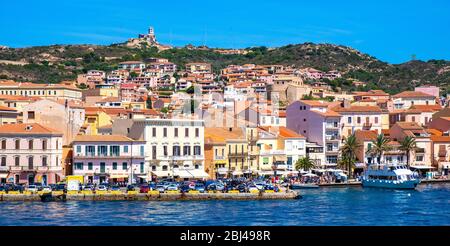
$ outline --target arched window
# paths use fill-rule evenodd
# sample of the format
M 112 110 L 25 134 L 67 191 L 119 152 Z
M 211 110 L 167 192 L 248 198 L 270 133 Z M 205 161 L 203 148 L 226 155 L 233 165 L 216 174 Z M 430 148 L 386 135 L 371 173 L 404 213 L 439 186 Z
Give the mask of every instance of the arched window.
M 1 149 L 6 149 L 6 139 L 2 139 L 1 142 Z
M 163 171 L 167 171 L 168 167 L 165 165 L 162 167 Z

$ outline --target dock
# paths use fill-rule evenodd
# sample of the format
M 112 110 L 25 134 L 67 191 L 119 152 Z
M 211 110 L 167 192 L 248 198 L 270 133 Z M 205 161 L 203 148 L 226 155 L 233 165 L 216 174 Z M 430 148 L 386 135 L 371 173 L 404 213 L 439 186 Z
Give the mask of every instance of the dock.
M 290 191 L 286 192 L 280 192 L 268 193 L 264 192 L 256 193 L 192 193 L 194 194 L 186 193 L 145 193 L 129 194 L 125 193 L 119 194 L 113 194 L 109 193 L 101 194 L 85 194 L 81 193 L 73 194 L 65 194 L 56 196 L 52 196 L 50 193 L 38 195 L 40 194 L 0 194 L 0 201 L 21 201 L 25 202 L 30 201 L 42 201 L 46 202 L 51 201 L 128 201 L 196 201 L 219 200 L 289 200 L 298 199 L 301 197 L 299 193 L 295 191 Z

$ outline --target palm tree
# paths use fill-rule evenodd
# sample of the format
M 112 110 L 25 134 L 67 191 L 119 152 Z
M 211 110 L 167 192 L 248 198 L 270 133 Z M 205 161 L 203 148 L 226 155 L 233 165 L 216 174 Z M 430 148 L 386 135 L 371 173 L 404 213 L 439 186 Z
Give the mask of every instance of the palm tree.
M 298 159 L 295 165 L 295 168 L 298 170 L 302 169 L 306 171 L 307 171 L 315 167 L 315 164 L 313 160 L 311 160 L 308 156 L 306 157 L 305 157 Z
M 368 151 L 372 156 L 377 157 L 378 164 L 380 164 L 383 153 L 392 149 L 392 147 L 388 145 L 388 144 L 390 140 L 383 135 L 385 134 L 379 134 L 376 139 L 372 141 L 372 148 L 369 150 Z
M 344 142 L 342 147 L 341 148 L 341 156 L 342 156 L 341 160 L 341 164 L 347 167 L 348 173 L 349 173 L 349 177 L 353 175 L 351 175 L 351 170 L 354 165 L 356 161 L 356 155 L 357 151 L 362 145 L 358 142 L 356 137 L 354 133 L 353 134 L 344 139 Z
M 414 137 L 408 136 L 407 135 L 400 143 L 400 147 L 398 148 L 406 153 L 407 163 L 408 169 L 410 165 L 410 153 L 415 151 L 416 147 L 416 142 Z

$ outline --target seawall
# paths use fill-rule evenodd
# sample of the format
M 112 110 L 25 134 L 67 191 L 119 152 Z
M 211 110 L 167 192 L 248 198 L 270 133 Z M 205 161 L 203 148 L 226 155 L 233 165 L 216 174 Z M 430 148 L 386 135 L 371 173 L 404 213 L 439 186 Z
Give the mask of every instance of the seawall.
M 260 193 L 199 193 L 195 194 L 183 193 L 161 193 L 147 194 L 143 193 L 133 194 L 108 194 L 67 194 L 55 196 L 51 196 L 50 194 L 41 195 L 35 194 L 0 194 L 0 201 L 80 201 L 187 201 L 222 200 L 284 200 L 299 199 L 300 197 L 299 193 L 294 191 L 289 192 L 267 193 L 262 192 Z

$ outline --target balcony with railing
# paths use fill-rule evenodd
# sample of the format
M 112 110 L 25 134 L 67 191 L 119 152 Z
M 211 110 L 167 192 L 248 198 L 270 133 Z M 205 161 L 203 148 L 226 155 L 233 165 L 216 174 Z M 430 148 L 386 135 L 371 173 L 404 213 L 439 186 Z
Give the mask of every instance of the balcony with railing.
M 233 153 L 228 153 L 228 157 L 231 158 L 244 158 L 248 156 L 248 152 L 231 152 Z
M 340 137 L 337 135 L 326 135 L 325 138 L 326 141 L 340 141 Z
M 363 129 L 366 130 L 370 130 L 371 129 L 373 124 L 368 122 L 364 122 L 366 123 L 363 123 Z
M 327 123 L 325 124 L 325 128 L 330 129 L 337 129 L 341 127 L 340 123 L 335 122 L 333 123 Z

